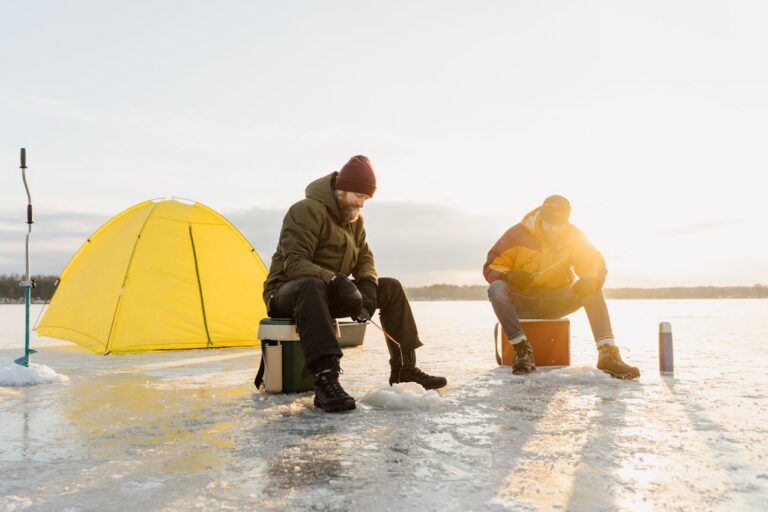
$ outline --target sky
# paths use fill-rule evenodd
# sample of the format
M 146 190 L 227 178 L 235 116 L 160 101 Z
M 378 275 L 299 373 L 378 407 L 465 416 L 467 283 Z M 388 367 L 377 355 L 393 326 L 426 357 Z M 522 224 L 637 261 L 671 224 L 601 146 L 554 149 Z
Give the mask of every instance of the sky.
M 428 1 L 337 1 L 113 2 L 72 0 L 6 3 L 0 21 L 0 273 L 24 272 L 25 196 L 19 169 L 19 147 L 28 148 L 28 176 L 37 218 L 31 240 L 32 273 L 59 273 L 87 236 L 115 214 L 146 199 L 175 196 L 199 201 L 229 217 L 268 262 L 273 253 L 284 213 L 312 180 L 340 168 L 352 154 L 368 155 L 376 171 L 379 190 L 364 210 L 369 239 L 381 274 L 397 277 L 409 287 L 435 283 L 480 284 L 486 253 L 502 233 L 550 194 L 566 195 L 573 205 L 572 220 L 608 260 L 608 287 L 637 286 L 749 285 L 768 282 L 768 243 L 764 234 L 768 128 L 767 4 L 763 2 L 661 1 L 632 2 Z

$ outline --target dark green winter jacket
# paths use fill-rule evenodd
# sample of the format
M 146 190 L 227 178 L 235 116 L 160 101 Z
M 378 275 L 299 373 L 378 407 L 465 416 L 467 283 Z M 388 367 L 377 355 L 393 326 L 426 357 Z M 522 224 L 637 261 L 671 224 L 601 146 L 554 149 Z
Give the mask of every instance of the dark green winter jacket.
M 333 185 L 338 173 L 334 172 L 309 184 L 305 190 L 306 198 L 292 205 L 283 220 L 278 246 L 272 258 L 269 274 L 264 284 L 264 299 L 268 308 L 270 296 L 284 283 L 302 277 L 317 277 L 328 283 L 336 272 L 346 275 L 352 274 L 355 279 L 369 278 L 378 281 L 378 275 L 375 268 L 373 256 L 368 246 L 362 216 L 356 222 L 346 222 L 333 194 Z

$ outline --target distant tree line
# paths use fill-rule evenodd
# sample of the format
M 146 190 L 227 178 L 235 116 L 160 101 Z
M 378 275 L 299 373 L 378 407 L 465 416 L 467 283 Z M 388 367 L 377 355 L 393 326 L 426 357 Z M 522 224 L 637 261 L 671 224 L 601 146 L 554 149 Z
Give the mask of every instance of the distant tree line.
M 626 288 L 606 289 L 606 297 L 616 299 L 692 299 L 725 298 L 768 298 L 768 286 L 756 284 L 750 287 L 745 286 L 737 287 L 717 287 L 711 286 L 689 287 L 645 288 Z
M 20 286 L 20 282 L 24 280 L 25 276 L 14 274 L 7 275 L 3 274 L 0 277 L 0 303 L 24 303 L 24 288 Z M 50 300 L 53 294 L 58 277 L 54 275 L 33 275 L 32 278 L 36 285 L 31 291 L 32 302 L 44 302 Z
M 406 294 L 410 300 L 488 300 L 487 291 L 487 286 L 483 285 L 461 285 L 435 284 L 430 286 L 420 287 L 414 287 L 406 288 Z
M 616 288 L 604 290 L 605 296 L 612 299 L 693 299 L 716 298 L 768 298 L 768 286 L 757 284 L 753 286 L 717 287 L 712 286 L 694 287 L 641 288 Z M 463 285 L 436 284 L 431 286 L 405 288 L 407 295 L 412 300 L 487 300 L 487 285 Z
M 768 286 L 757 284 L 750 287 L 716 287 L 712 286 L 694 287 L 644 288 L 616 288 L 604 290 L 605 296 L 612 299 L 675 299 L 730 298 L 768 298 Z M 430 286 L 405 288 L 410 300 L 436 301 L 441 300 L 487 300 L 487 285 L 463 285 L 435 284 Z M 23 280 L 23 276 L 16 274 L 7 275 L 3 274 L 0 278 L 0 303 L 19 303 L 24 301 L 24 289 L 18 284 Z M 52 297 L 58 277 L 54 275 L 37 275 L 32 277 L 37 286 L 32 289 L 32 302 L 46 302 Z

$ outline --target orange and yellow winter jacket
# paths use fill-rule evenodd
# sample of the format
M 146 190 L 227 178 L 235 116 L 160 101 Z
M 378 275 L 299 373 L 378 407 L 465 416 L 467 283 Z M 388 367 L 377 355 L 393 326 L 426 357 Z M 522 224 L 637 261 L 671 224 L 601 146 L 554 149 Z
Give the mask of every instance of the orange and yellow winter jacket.
M 555 236 L 547 238 L 542 232 L 538 215 L 540 208 L 536 208 L 525 216 L 522 221 L 506 231 L 490 250 L 483 271 L 485 279 L 490 283 L 504 278 L 504 273 L 513 270 L 523 270 L 535 277 L 530 287 L 558 288 L 569 285 L 575 281 L 574 273 L 580 278 L 596 278 L 603 285 L 607 272 L 605 262 L 599 251 L 592 246 L 582 232 L 570 224 Z

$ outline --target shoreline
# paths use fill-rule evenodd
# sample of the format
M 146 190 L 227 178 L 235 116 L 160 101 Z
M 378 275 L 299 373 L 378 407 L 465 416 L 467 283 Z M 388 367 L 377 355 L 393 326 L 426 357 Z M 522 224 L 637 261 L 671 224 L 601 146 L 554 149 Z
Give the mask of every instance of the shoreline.
M 768 300 L 768 297 L 753 297 L 731 296 L 693 297 L 613 297 L 606 295 L 606 300 L 649 300 L 673 300 L 677 301 L 688 300 Z M 439 298 L 409 297 L 409 301 L 414 302 L 488 302 L 487 298 L 466 297 L 462 298 Z M 24 300 L 16 301 L 8 301 L 0 300 L 0 306 L 9 305 L 24 305 Z M 49 301 L 32 301 L 30 305 L 48 305 Z

